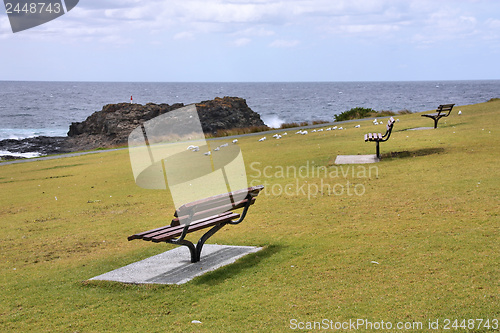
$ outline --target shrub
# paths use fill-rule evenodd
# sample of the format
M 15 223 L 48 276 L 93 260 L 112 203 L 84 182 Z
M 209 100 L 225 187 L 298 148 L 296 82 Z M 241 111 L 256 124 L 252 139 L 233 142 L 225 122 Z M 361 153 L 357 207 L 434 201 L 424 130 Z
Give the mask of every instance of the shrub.
M 351 108 L 350 110 L 346 111 L 343 112 L 338 115 L 335 115 L 335 121 L 341 121 L 357 119 L 374 116 L 378 113 L 376 111 L 370 108 L 367 108 L 357 107 L 355 108 Z
M 342 113 L 334 116 L 336 121 L 342 121 L 372 117 L 384 117 L 393 116 L 397 114 L 393 111 L 387 110 L 377 111 L 373 109 L 369 108 L 356 107 Z M 406 114 L 411 114 L 412 112 L 408 110 L 404 109 L 397 112 L 401 115 Z

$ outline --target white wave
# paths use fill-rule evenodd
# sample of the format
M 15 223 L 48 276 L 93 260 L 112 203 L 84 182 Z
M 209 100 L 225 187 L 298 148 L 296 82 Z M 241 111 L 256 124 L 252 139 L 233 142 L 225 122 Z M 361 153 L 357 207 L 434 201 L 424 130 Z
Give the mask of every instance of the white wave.
M 43 155 L 37 152 L 18 153 L 16 153 L 3 150 L 0 150 L 0 160 L 2 156 L 10 156 L 28 158 L 30 158 L 39 157 Z
M 269 127 L 274 128 L 280 128 L 283 123 L 285 123 L 285 121 L 281 119 L 276 115 L 272 115 L 268 116 L 263 116 L 262 119 L 265 124 Z
M 21 139 L 31 138 L 39 136 L 50 136 L 48 137 L 57 136 L 67 136 L 67 130 L 61 129 L 55 129 L 51 128 L 43 129 L 36 129 L 30 128 L 24 129 L 0 128 L 0 140 L 8 139 L 23 140 Z

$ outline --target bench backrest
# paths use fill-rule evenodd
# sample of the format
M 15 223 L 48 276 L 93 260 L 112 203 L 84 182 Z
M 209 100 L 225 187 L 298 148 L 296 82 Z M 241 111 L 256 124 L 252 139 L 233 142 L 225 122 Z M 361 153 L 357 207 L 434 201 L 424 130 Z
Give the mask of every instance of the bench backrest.
M 384 140 L 382 141 L 387 141 L 389 138 L 391 134 L 395 121 L 395 120 L 392 116 L 388 121 L 386 127 L 386 132 L 383 136 Z
M 448 112 L 448 116 L 449 115 L 453 108 L 453 106 L 456 104 L 446 104 L 442 105 L 439 105 L 439 106 L 436 111 L 439 113 L 441 113 Z
M 386 128 L 387 130 L 386 135 L 391 132 L 395 122 L 395 119 L 392 117 L 388 120 Z
M 182 224 L 186 224 L 192 221 L 202 219 L 207 217 L 242 208 L 248 205 L 252 205 L 255 201 L 263 186 L 260 185 L 215 196 L 189 203 L 183 205 L 176 210 L 174 216 L 176 217 L 171 221 L 171 226 L 176 226 Z

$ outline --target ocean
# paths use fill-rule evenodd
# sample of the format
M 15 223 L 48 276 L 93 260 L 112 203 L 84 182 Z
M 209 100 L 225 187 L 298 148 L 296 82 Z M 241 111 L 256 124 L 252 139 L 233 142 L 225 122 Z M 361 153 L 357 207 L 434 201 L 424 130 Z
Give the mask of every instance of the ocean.
M 0 139 L 20 139 L 38 136 L 65 136 L 71 123 L 83 121 L 94 112 L 101 110 L 104 105 L 112 103 L 129 102 L 132 95 L 134 103 L 146 104 L 150 102 L 171 104 L 178 103 L 190 104 L 225 96 L 245 98 L 250 108 L 260 114 L 266 125 L 277 127 L 284 122 L 297 122 L 319 120 L 333 121 L 334 115 L 355 107 L 373 108 L 378 111 L 383 110 L 399 111 L 405 109 L 415 112 L 435 109 L 439 104 L 453 103 L 460 105 L 479 103 L 500 96 L 500 80 L 481 80 L 476 81 L 357 82 L 314 82 L 264 83 L 140 83 L 74 82 L 42 82 L 0 81 Z

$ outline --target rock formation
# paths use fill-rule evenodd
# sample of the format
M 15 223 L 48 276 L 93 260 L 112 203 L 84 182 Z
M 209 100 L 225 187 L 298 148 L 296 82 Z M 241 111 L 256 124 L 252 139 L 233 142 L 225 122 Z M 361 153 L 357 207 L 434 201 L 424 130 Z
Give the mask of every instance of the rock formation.
M 124 103 L 105 105 L 101 111 L 95 112 L 84 121 L 71 124 L 68 134 L 68 138 L 63 145 L 66 149 L 77 150 L 82 150 L 123 145 L 127 144 L 129 134 L 142 123 L 170 111 L 183 107 L 182 103 L 170 105 L 149 103 L 145 105 Z M 250 109 L 244 99 L 236 97 L 226 97 L 202 102 L 196 105 L 204 133 L 215 133 L 219 130 L 224 129 L 241 128 L 253 126 L 265 126 L 259 115 Z

